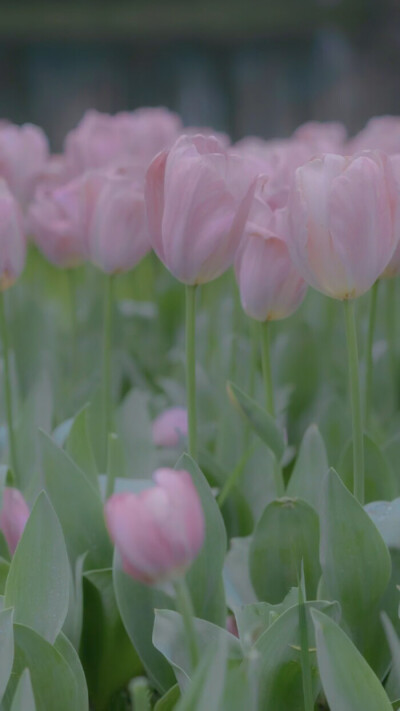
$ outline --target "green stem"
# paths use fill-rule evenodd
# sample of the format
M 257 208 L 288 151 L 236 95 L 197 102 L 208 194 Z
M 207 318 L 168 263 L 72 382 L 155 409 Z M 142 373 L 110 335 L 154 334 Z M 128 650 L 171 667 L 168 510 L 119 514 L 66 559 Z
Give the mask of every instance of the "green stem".
M 397 282 L 396 278 L 390 278 L 386 280 L 386 335 L 392 384 L 396 398 L 395 403 L 397 408 L 399 398 L 398 396 L 397 365 L 396 342 L 397 337 L 396 318 L 397 309 L 396 298 Z
M 177 609 L 182 616 L 190 654 L 192 670 L 196 669 L 199 659 L 199 654 L 194 623 L 194 613 L 189 590 L 187 586 L 185 578 L 181 576 L 174 584 L 176 595 L 176 603 Z
M 197 459 L 197 424 L 196 401 L 196 355 L 195 328 L 196 286 L 191 286 L 187 285 L 186 288 L 186 382 L 186 390 L 188 417 L 188 432 L 189 454 L 193 459 Z
M 4 380 L 4 385 L 5 403 L 7 422 L 10 459 L 11 466 L 16 483 L 19 484 L 19 476 L 16 444 L 15 435 L 13 424 L 12 399 L 9 357 L 9 345 L 7 321 L 5 311 L 4 296 L 4 292 L 0 291 L 0 331 L 3 348 Z
M 352 300 L 345 300 L 344 303 L 346 330 L 348 353 L 348 362 L 352 415 L 353 443 L 353 471 L 354 495 L 362 505 L 364 502 L 364 452 L 363 431 L 359 371 L 357 336 L 354 303 Z
M 375 326 L 376 321 L 377 303 L 378 290 L 379 280 L 377 280 L 371 290 L 369 310 L 369 316 L 367 340 L 366 351 L 366 370 L 365 393 L 365 424 L 368 428 L 370 422 L 372 399 L 373 371 L 373 350 Z
M 105 277 L 104 303 L 103 324 L 103 359 L 102 382 L 103 406 L 104 436 L 104 465 L 107 465 L 108 445 L 108 436 L 112 429 L 112 371 L 111 364 L 112 342 L 112 321 L 113 299 L 113 276 L 106 274 Z
M 262 368 L 265 391 L 266 407 L 267 411 L 275 418 L 275 410 L 271 363 L 270 346 L 269 321 L 260 323 L 261 358 L 262 356 Z

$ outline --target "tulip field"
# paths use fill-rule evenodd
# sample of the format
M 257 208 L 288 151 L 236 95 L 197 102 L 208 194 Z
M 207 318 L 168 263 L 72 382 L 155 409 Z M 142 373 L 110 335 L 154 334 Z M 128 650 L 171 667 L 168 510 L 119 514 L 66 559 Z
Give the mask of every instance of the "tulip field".
M 65 138 L 62 154 L 53 154 L 40 127 L 0 123 L 0 711 L 389 711 L 400 708 L 400 299 L 400 117 L 374 117 L 355 137 L 341 124 L 310 122 L 299 127 L 291 137 L 265 140 L 251 135 L 233 143 L 228 136 L 208 128 L 185 126 L 177 115 L 164 108 L 146 108 L 110 115 L 89 110 Z

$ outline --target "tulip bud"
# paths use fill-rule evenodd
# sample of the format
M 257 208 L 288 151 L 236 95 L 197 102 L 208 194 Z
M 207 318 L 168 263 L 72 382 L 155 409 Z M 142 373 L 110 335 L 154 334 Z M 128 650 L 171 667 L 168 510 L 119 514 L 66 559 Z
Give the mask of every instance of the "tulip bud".
M 182 437 L 186 437 L 188 430 L 188 421 L 187 410 L 182 407 L 172 407 L 161 413 L 153 422 L 152 431 L 153 443 L 159 447 L 176 447 Z
M 179 577 L 187 570 L 199 552 L 204 542 L 205 528 L 204 515 L 197 491 L 188 472 L 169 469 L 158 469 L 154 475 L 156 485 L 137 494 L 129 493 L 115 494 L 106 502 L 105 509 L 106 522 L 112 539 L 121 556 L 125 572 L 135 579 L 147 584 L 152 584 Z
M 2 507 L 0 513 L 0 528 L 5 538 L 9 548 L 10 554 L 13 555 L 24 530 L 25 526 L 30 514 L 28 506 L 23 496 L 20 491 L 14 488 L 10 488 L 6 487 L 3 492 L 3 496 Z
M 4 180 L 0 180 L 0 291 L 3 291 L 11 286 L 20 275 L 24 268 L 26 252 L 26 241 L 24 231 L 23 217 L 18 204 L 8 188 Z
M 395 205 L 395 214 L 394 225 L 395 235 L 400 241 L 400 154 L 390 156 L 390 162 L 392 167 L 396 185 L 397 198 Z M 400 242 L 399 240 L 394 253 L 386 268 L 382 275 L 383 278 L 391 278 L 397 276 L 400 272 Z
M 19 126 L 3 121 L 0 125 L 0 177 L 5 179 L 10 190 L 23 207 L 27 205 L 33 194 L 36 179 L 46 163 L 49 154 L 47 138 L 39 127 L 29 124 Z
M 394 232 L 395 181 L 388 159 L 384 154 L 370 151 L 350 157 L 329 154 L 312 160 L 297 170 L 288 206 L 289 227 L 288 232 L 288 244 L 293 261 L 300 274 L 311 286 L 327 295 L 341 300 L 358 297 L 369 289 L 383 272 L 393 255 L 398 239 Z
M 145 194 L 150 240 L 155 251 L 161 260 L 176 278 L 186 284 L 193 285 L 210 281 L 222 274 L 231 264 L 242 235 L 250 207 L 252 196 L 245 181 L 241 184 L 238 178 L 242 162 L 241 158 L 228 154 L 215 137 L 197 136 L 193 137 L 181 136 L 168 152 L 160 153 L 154 160 L 147 171 Z
M 287 230 L 286 221 L 286 210 L 272 210 L 267 201 L 265 190 L 269 180 L 260 178 L 258 182 L 256 193 L 245 230 L 245 234 L 237 253 L 235 261 L 235 268 L 243 309 L 247 315 L 261 322 L 286 318 L 297 309 L 304 297 L 307 288 L 306 284 L 293 265 L 285 240 Z

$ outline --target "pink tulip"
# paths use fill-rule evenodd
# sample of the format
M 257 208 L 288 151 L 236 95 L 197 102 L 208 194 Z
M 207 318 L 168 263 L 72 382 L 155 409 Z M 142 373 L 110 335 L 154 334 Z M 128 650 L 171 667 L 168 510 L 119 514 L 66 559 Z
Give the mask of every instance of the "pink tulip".
M 135 579 L 147 584 L 151 584 L 178 577 L 184 573 L 198 554 L 204 542 L 205 528 L 204 517 L 200 500 L 190 475 L 187 471 L 177 471 L 170 469 L 158 469 L 153 476 L 157 485 L 138 494 L 129 493 L 115 494 L 105 504 L 106 521 L 112 539 L 122 558 L 124 570 Z
M 10 190 L 23 207 L 27 205 L 33 194 L 36 178 L 46 163 L 49 154 L 47 138 L 40 128 L 30 124 L 19 126 L 3 121 L 0 125 L 0 177 L 5 179 Z
M 266 188 L 268 184 L 265 180 L 258 181 L 256 193 L 243 239 L 236 256 L 235 267 L 243 308 L 247 315 L 261 322 L 286 318 L 297 309 L 305 295 L 307 285 L 295 268 L 291 259 L 285 239 L 287 230 L 285 209 L 272 210 L 266 199 Z
M 400 198 L 396 202 L 395 220 L 394 223 L 395 234 L 399 240 L 394 253 L 389 263 L 383 272 L 382 277 L 387 278 L 391 278 L 400 274 Z M 400 196 L 400 154 L 390 156 L 390 161 L 393 171 L 396 183 L 397 195 Z
M 22 272 L 25 264 L 26 250 L 26 240 L 24 232 L 24 220 L 19 205 L 7 186 L 6 182 L 0 178 L 0 290 L 3 291 L 12 285 Z
M 239 638 L 239 634 L 236 620 L 234 616 L 234 615 L 231 614 L 227 616 L 226 621 L 226 628 L 229 633 Z
M 314 154 L 323 153 L 341 153 L 344 149 L 347 133 L 345 126 L 339 122 L 324 122 L 310 121 L 297 128 L 293 135 L 293 138 L 307 144 Z
M 292 258 L 298 271 L 309 284 L 326 295 L 342 300 L 357 297 L 368 290 L 385 269 L 391 258 L 397 245 L 398 239 L 394 232 L 395 185 L 394 178 L 389 162 L 384 154 L 372 151 L 349 157 L 329 154 L 311 161 L 296 171 L 295 179 L 288 206 L 289 227 L 288 234 L 288 243 Z
M 93 212 L 88 235 L 88 247 L 90 259 L 100 268 L 107 273 L 113 274 L 130 270 L 150 251 L 151 247 L 149 239 L 144 196 L 144 185 L 142 177 L 134 169 L 111 172 L 104 177 L 101 189 L 98 193 Z
M 152 428 L 152 435 L 155 446 L 162 447 L 177 447 L 181 438 L 186 436 L 188 431 L 188 419 L 187 410 L 182 407 L 173 407 L 167 409 L 163 412 L 154 420 Z
M 25 526 L 30 514 L 28 506 L 23 496 L 20 491 L 14 488 L 10 488 L 6 487 L 3 492 L 3 498 L 2 507 L 0 513 L 0 528 L 6 540 L 11 555 L 13 555 L 24 530 Z
M 380 150 L 388 154 L 400 153 L 400 117 L 387 115 L 371 118 L 363 129 L 349 141 L 347 149 L 348 153 L 353 153 L 365 150 Z
M 77 127 L 68 134 L 65 141 L 65 154 L 68 167 L 75 176 L 88 169 L 94 169 L 130 163 L 130 160 L 142 161 L 144 170 L 154 156 L 161 150 L 170 146 L 176 138 L 181 128 L 180 120 L 176 115 L 162 108 L 143 108 L 133 112 L 122 112 L 115 115 L 110 115 L 91 110 L 86 112 Z
M 147 173 L 145 195 L 150 237 L 153 248 L 161 260 L 178 280 L 190 285 L 208 282 L 218 277 L 231 265 L 242 235 L 252 200 L 252 190 L 239 174 L 244 163 L 240 157 L 228 154 L 215 137 L 197 136 L 193 137 L 181 136 L 169 151 L 162 152 L 154 159 Z

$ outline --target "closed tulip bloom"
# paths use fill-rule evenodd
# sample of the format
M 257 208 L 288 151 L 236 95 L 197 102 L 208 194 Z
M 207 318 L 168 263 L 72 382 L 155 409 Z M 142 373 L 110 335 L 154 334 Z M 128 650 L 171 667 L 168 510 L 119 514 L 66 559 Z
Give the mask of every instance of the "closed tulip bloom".
M 289 227 L 288 232 L 288 244 L 295 266 L 306 281 L 316 289 L 327 295 L 341 300 L 358 297 L 369 289 L 384 270 L 392 257 L 398 241 L 393 224 L 395 201 L 395 186 L 393 173 L 388 160 L 384 154 L 372 151 L 349 157 L 329 154 L 312 160 L 297 170 L 288 206 Z
M 188 421 L 187 410 L 182 407 L 170 407 L 163 412 L 153 421 L 152 430 L 153 443 L 159 447 L 176 447 L 182 437 L 186 437 L 188 430 Z
M 12 285 L 22 272 L 25 264 L 26 250 L 26 240 L 24 230 L 24 220 L 19 205 L 7 186 L 4 180 L 0 180 L 0 290 L 3 291 Z
M 310 121 L 299 126 L 293 134 L 293 138 L 301 141 L 307 144 L 314 153 L 314 154 L 327 152 L 332 153 L 341 153 L 344 149 L 347 136 L 347 132 L 344 124 L 337 122 L 326 122 Z
M 399 240 L 394 253 L 382 276 L 385 278 L 391 278 L 400 274 L 400 199 L 396 201 L 395 217 L 394 224 L 395 234 Z M 396 184 L 397 194 L 400 197 L 400 154 L 391 156 L 390 161 L 393 171 Z
M 6 540 L 11 555 L 13 555 L 24 530 L 25 526 L 30 514 L 29 508 L 22 494 L 18 489 L 6 487 L 3 492 L 3 496 L 2 507 L 0 513 L 0 528 Z
M 248 316 L 261 322 L 286 318 L 296 310 L 304 298 L 307 286 L 305 282 L 294 267 L 285 239 L 287 229 L 285 209 L 272 210 L 266 200 L 263 191 L 265 184 L 258 187 L 242 242 L 238 250 L 235 262 L 235 268 L 243 309 Z
M 124 570 L 135 579 L 147 584 L 152 584 L 176 578 L 184 574 L 198 554 L 204 542 L 205 529 L 204 516 L 200 500 L 190 475 L 187 471 L 177 471 L 170 469 L 159 469 L 154 474 L 155 486 L 137 494 L 129 493 L 115 494 L 106 502 L 105 509 L 106 522 L 112 539 L 121 556 Z
M 350 140 L 347 149 L 349 153 L 359 152 L 365 150 L 381 150 L 389 155 L 392 154 L 400 153 L 400 117 L 387 115 L 371 118 L 360 132 Z
M 145 194 L 150 240 L 157 255 L 175 277 L 189 286 L 211 281 L 223 273 L 232 263 L 244 229 L 251 203 L 252 195 L 247 183 L 239 177 L 242 161 L 239 157 L 228 154 L 215 137 L 197 136 L 193 137 L 181 136 L 169 151 L 162 152 L 154 159 L 147 172 Z
M 49 150 L 46 136 L 39 127 L 29 124 L 18 126 L 8 122 L 0 123 L 0 177 L 5 179 L 10 190 L 23 207 L 27 205 L 32 197 L 37 177 L 45 165 L 49 155 Z

